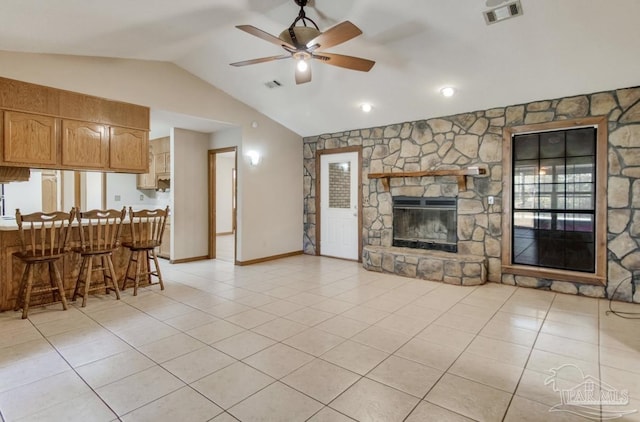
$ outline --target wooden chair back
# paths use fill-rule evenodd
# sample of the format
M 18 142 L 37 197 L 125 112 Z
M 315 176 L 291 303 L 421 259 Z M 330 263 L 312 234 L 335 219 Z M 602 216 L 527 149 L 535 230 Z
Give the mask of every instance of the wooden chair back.
M 89 253 L 113 251 L 120 245 L 122 225 L 126 214 L 126 208 L 124 207 L 120 211 L 115 209 L 83 211 L 77 213 L 77 220 L 79 224 L 80 240 L 80 251 Z
M 69 213 L 63 212 L 54 212 L 48 213 L 38 212 L 30 214 L 21 214 L 19 209 L 16 209 L 16 220 L 18 227 L 22 250 L 22 257 L 43 258 L 65 254 L 69 249 L 69 243 L 71 235 L 71 224 L 75 216 L 76 211 L 74 207 Z
M 140 243 L 160 245 L 165 227 L 167 217 L 169 213 L 169 206 L 164 209 L 145 210 L 133 211 L 132 207 L 129 208 L 129 217 L 131 228 L 131 232 L 132 240 L 134 244 Z

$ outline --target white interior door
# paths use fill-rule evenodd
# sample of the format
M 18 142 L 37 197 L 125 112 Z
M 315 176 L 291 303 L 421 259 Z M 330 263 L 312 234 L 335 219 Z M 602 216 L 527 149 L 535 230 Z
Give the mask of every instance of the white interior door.
M 320 253 L 323 255 L 347 259 L 358 260 L 358 243 L 358 212 L 359 208 L 358 187 L 358 175 L 360 171 L 357 151 L 348 153 L 328 154 L 321 155 L 321 226 Z

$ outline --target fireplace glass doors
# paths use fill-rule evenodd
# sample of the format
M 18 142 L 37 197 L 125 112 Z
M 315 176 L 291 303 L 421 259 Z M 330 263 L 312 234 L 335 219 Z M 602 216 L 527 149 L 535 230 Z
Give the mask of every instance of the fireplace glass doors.
M 457 252 L 457 202 L 455 198 L 431 198 L 398 196 L 393 198 L 393 246 L 439 250 L 451 252 Z

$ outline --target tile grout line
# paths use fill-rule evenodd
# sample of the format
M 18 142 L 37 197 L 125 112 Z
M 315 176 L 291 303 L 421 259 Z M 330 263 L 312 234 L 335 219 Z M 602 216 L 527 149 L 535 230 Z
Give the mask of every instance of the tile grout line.
M 553 297 L 551 301 L 550 301 L 539 329 L 537 331 L 536 336 L 527 356 L 527 358 L 522 369 L 522 371 L 514 389 L 514 391 L 510 399 L 502 419 L 500 419 L 504 422 L 506 417 L 515 397 L 516 397 L 516 393 L 524 375 L 528 363 L 535 348 L 536 343 L 543 327 L 547 319 L 549 313 L 557 297 L 557 293 L 553 292 Z M 539 402 L 526 398 L 525 399 L 533 401 L 541 404 L 545 405 L 547 404 Z
M 40 334 L 50 345 L 56 352 L 60 357 L 78 377 L 90 390 L 113 414 L 119 422 L 121 420 L 119 415 L 117 413 L 97 392 L 77 371 L 65 357 L 61 353 L 49 339 L 48 337 L 43 334 L 36 324 L 30 321 L 34 327 Z M 45 410 L 54 406 L 50 406 L 41 410 Z M 87 315 L 83 313 L 85 316 Z M 54 376 L 59 374 L 55 374 Z
M 473 338 L 464 348 L 457 357 L 447 368 L 438 379 L 431 387 L 423 397 L 407 416 L 405 420 L 413 413 L 422 400 L 424 401 L 437 406 L 443 408 L 443 407 L 433 403 L 427 401 L 426 398 L 433 389 L 444 376 L 444 375 L 448 373 L 452 366 L 456 363 L 459 358 L 468 348 L 479 335 L 482 330 L 500 310 L 509 299 L 514 295 L 518 288 L 515 288 L 499 308 L 493 313 L 491 318 L 475 333 Z M 450 409 L 444 408 L 446 410 L 470 419 L 472 419 L 471 417 L 461 414 Z M 449 308 L 449 310 L 455 306 L 460 303 L 460 301 L 469 296 L 472 292 L 462 298 Z M 478 381 L 470 380 L 464 377 L 459 377 L 474 382 Z M 506 414 L 509 407 L 508 405 L 504 413 Z M 458 375 L 451 374 L 451 375 L 458 376 Z M 482 383 L 478 384 L 487 385 Z M 494 387 L 488 386 L 494 388 Z

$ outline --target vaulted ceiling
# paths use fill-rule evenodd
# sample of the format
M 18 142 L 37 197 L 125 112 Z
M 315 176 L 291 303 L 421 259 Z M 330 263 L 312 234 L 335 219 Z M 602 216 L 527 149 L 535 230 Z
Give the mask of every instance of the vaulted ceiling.
M 237 68 L 228 63 L 283 53 L 279 47 L 234 28 L 240 24 L 250 24 L 276 36 L 291 24 L 300 9 L 293 0 L 120 0 L 97 1 L 79 0 L 4 0 L 0 17 L 0 50 L 171 61 L 303 136 L 428 118 L 543 99 L 640 85 L 640 0 L 521 0 L 523 15 L 488 26 L 481 13 L 490 7 L 507 3 L 499 0 L 310 0 L 307 14 L 323 30 L 347 19 L 359 27 L 364 34 L 328 51 L 371 59 L 377 63 L 369 73 L 343 69 L 316 62 L 312 63 L 313 81 L 300 86 L 294 83 L 294 61 L 284 60 Z M 445 99 L 438 91 L 448 85 L 456 87 L 456 95 Z M 374 105 L 367 115 L 358 108 L 364 101 Z M 271 89 L 265 83 L 276 80 L 282 85 Z

